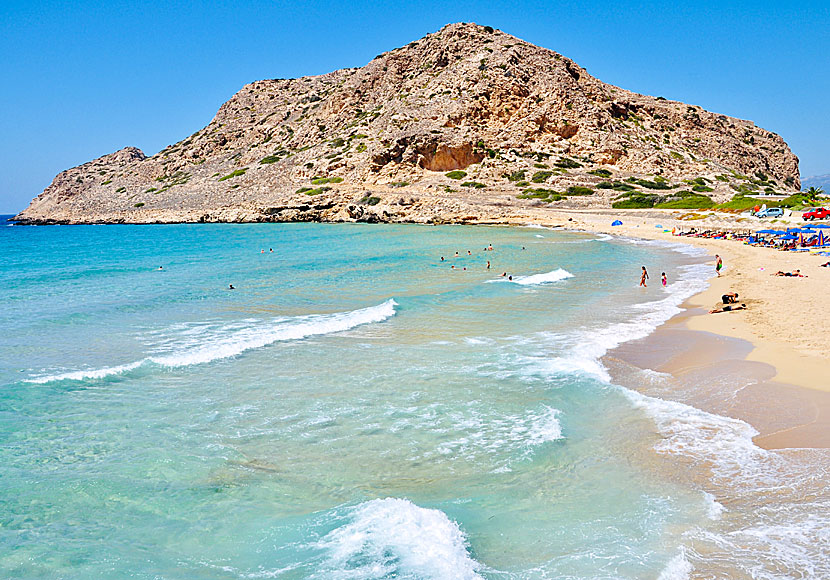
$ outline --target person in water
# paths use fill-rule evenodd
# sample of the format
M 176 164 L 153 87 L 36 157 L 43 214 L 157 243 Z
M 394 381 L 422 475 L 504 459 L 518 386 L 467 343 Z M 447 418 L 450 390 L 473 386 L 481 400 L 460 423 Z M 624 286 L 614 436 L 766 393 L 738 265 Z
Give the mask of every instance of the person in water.
M 236 288 L 231 284 L 229 284 L 229 290 L 233 290 Z
M 746 304 L 741 304 L 738 306 L 726 305 L 721 308 L 717 308 L 709 311 L 710 314 L 714 313 L 727 312 L 741 310 L 746 309 Z
M 491 267 L 490 261 L 488 260 L 486 265 L 486 269 L 489 270 Z
M 506 271 L 505 273 L 504 271 L 503 274 L 499 277 L 506 277 L 507 275 Z
M 441 256 L 440 261 L 442 262 L 446 261 L 445 260 L 443 256 Z
M 667 278 L 665 272 L 662 272 L 661 277 L 662 286 L 665 288 L 667 285 Z
M 513 278 L 511 274 L 509 277 L 508 275 L 508 280 L 511 281 L 513 280 Z
M 640 285 L 642 287 L 647 287 L 647 283 L 646 282 L 649 278 L 647 271 L 645 266 L 642 266 L 641 278 Z

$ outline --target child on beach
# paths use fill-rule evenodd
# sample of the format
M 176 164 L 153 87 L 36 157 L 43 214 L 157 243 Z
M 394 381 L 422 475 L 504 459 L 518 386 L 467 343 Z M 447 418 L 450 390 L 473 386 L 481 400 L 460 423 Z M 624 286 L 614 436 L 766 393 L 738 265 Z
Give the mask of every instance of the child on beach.
M 661 277 L 662 286 L 665 288 L 667 285 L 667 278 L 665 272 L 662 272 Z

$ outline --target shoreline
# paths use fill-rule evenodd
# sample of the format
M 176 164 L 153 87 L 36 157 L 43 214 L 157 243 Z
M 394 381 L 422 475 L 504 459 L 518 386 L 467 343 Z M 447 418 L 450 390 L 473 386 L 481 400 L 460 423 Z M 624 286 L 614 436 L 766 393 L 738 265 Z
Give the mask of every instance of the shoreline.
M 827 258 L 749 246 L 737 241 L 672 236 L 671 227 L 690 227 L 669 218 L 626 214 L 621 211 L 571 213 L 565 228 L 681 244 L 705 249 L 712 259 L 712 274 L 707 289 L 691 297 L 682 304 L 683 311 L 658 328 L 647 338 L 623 345 L 606 355 L 614 367 L 614 360 L 636 367 L 669 374 L 676 383 L 697 382 L 696 394 L 683 401 L 703 410 L 743 420 L 751 424 L 759 433 L 753 439 L 758 446 L 768 449 L 830 448 L 830 382 L 824 376 L 830 368 L 830 326 L 822 317 L 824 304 L 830 302 L 823 292 L 830 287 L 830 268 L 819 267 Z M 720 304 L 720 296 L 729 291 L 738 292 L 747 309 L 739 312 L 708 314 L 708 310 Z M 722 386 L 713 392 L 704 392 L 724 376 L 737 385 L 734 392 Z M 772 276 L 771 272 L 800 269 L 806 278 Z M 715 275 L 714 253 L 721 255 L 725 265 L 721 276 Z M 610 227 L 610 222 L 618 218 L 631 225 Z M 656 395 L 675 400 L 676 393 L 666 391 Z M 662 351 L 662 356 L 635 353 L 637 349 L 651 353 Z

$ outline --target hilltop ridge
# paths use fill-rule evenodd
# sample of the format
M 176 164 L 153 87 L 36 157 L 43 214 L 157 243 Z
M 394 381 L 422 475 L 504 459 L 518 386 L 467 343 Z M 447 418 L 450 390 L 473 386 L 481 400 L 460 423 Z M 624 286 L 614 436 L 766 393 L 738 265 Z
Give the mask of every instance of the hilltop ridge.
M 695 188 L 723 201 L 739 190 L 799 190 L 798 160 L 781 137 L 747 121 L 709 112 L 697 106 L 638 94 L 599 81 L 569 58 L 486 26 L 457 22 L 400 48 L 380 54 L 362 68 L 343 69 L 319 76 L 254 81 L 237 92 L 205 127 L 150 157 L 132 146 L 62 172 L 17 218 L 27 223 L 347 220 L 429 222 L 493 220 L 532 206 L 603 207 L 622 196 L 657 189 L 665 193 Z

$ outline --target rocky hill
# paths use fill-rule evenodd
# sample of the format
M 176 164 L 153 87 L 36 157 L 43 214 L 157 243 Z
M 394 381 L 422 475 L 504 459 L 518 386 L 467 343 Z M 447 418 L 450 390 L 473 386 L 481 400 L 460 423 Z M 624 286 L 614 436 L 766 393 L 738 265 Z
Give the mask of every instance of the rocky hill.
M 570 59 L 486 26 L 453 23 L 408 45 L 379 55 L 363 68 L 338 70 L 321 76 L 257 81 L 247 85 L 224 104 L 209 125 L 150 157 L 131 146 L 61 173 L 17 218 L 27 223 L 343 220 L 433 222 L 456 221 L 496 221 L 516 210 L 534 206 L 607 206 L 616 198 L 636 192 L 695 190 L 724 200 L 738 191 L 799 189 L 798 160 L 781 137 L 747 121 L 705 111 L 693 105 L 637 94 L 599 81 Z

